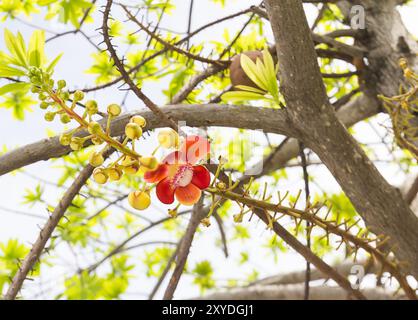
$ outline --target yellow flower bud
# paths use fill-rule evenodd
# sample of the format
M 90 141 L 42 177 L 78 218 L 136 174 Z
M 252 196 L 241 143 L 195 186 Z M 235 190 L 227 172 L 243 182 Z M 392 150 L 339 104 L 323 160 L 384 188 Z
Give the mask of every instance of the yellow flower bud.
M 223 182 L 218 182 L 216 185 L 217 188 L 222 191 L 226 190 L 227 187 L 225 183 Z
M 171 216 L 173 218 L 177 217 L 178 211 L 177 213 L 177 208 L 173 208 L 175 209 L 168 209 L 168 213 L 170 217 Z
M 123 170 L 126 174 L 131 175 L 133 175 L 137 173 L 139 169 L 139 166 L 134 164 L 134 165 L 127 166 L 123 168 Z
M 144 117 L 137 115 L 138 116 L 133 116 L 130 120 L 131 123 L 135 123 L 140 126 L 143 127 L 147 126 L 146 125 L 146 121 Z
M 93 172 L 93 179 L 94 179 L 96 183 L 100 184 L 104 184 L 107 182 L 108 178 L 108 177 L 105 171 L 101 168 L 95 168 Z
M 71 140 L 70 145 L 71 149 L 75 151 L 79 150 L 83 147 L 84 141 L 82 138 L 78 137 L 73 137 Z
M 148 192 L 142 191 L 134 191 L 129 194 L 128 199 L 129 204 L 134 208 L 138 210 L 144 210 L 148 208 L 150 206 L 151 202 L 150 197 Z
M 401 104 L 402 109 L 407 110 L 409 109 L 409 105 L 407 100 L 403 100 L 400 102 L 400 106 Z
M 89 115 L 93 115 L 97 113 L 98 111 L 98 106 L 96 101 L 92 100 L 88 100 L 85 104 L 86 110 Z
M 125 133 L 128 138 L 132 140 L 135 140 L 141 137 L 142 135 L 142 130 L 140 126 L 138 124 L 134 123 L 128 123 L 125 127 Z
M 100 137 L 96 136 L 95 136 L 91 138 L 92 143 L 96 145 L 99 145 L 103 143 L 103 141 Z
M 103 132 L 101 125 L 97 122 L 95 121 L 91 121 L 88 125 L 88 130 L 90 134 L 97 134 L 101 132 Z
M 62 135 L 61 133 L 59 140 L 61 145 L 67 146 L 70 145 L 71 141 L 72 135 L 67 133 L 63 133 Z
M 157 159 L 155 157 L 151 156 L 149 157 L 141 157 L 139 160 L 140 164 L 150 170 L 154 170 L 157 169 L 158 165 L 159 164 Z
M 205 218 L 201 220 L 201 224 L 206 227 L 208 227 L 212 224 L 211 223 L 209 218 Z
M 106 171 L 109 178 L 109 180 L 113 181 L 117 181 L 121 179 L 123 173 L 121 172 L 123 171 L 118 168 L 114 167 L 110 168 L 109 167 Z
M 130 175 L 135 174 L 138 172 L 139 168 L 139 164 L 137 160 L 136 159 L 129 156 L 127 156 L 123 159 L 122 163 L 123 169 L 125 173 Z
M 98 167 L 102 165 L 104 161 L 104 158 L 102 154 L 97 152 L 93 152 L 90 156 L 89 161 L 90 165 L 95 166 L 93 167 Z
M 166 129 L 164 129 L 159 131 L 158 136 L 158 140 L 160 145 L 165 148 L 169 148 L 178 147 L 179 141 L 179 137 L 176 131 L 170 128 Z
M 404 76 L 407 78 L 412 78 L 414 74 L 412 70 L 409 68 L 405 68 L 404 71 Z
M 134 158 L 130 156 L 125 156 L 122 160 L 121 165 L 124 166 L 129 166 L 136 163 L 137 165 L 138 163 L 137 159 Z
M 107 107 L 107 111 L 109 115 L 115 117 L 120 115 L 121 111 L 121 107 L 117 104 L 111 104 Z
M 243 215 L 241 213 L 239 214 L 233 215 L 233 219 L 235 223 L 242 223 L 243 219 Z
M 399 65 L 402 69 L 406 69 L 408 65 L 408 63 L 407 59 L 403 58 L 402 58 L 400 59 L 399 60 Z

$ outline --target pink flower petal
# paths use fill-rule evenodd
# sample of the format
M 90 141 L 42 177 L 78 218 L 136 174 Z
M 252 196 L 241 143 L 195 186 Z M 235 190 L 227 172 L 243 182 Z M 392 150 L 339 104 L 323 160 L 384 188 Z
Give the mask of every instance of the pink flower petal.
M 145 172 L 144 176 L 144 180 L 149 183 L 154 183 L 158 182 L 167 177 L 168 173 L 168 166 L 164 164 L 160 164 L 155 170 Z
M 207 188 L 210 184 L 210 174 L 206 167 L 200 165 L 198 166 L 194 166 L 193 169 L 193 177 L 191 183 L 192 183 L 199 188 L 203 190 Z
M 158 198 L 162 203 L 167 204 L 172 204 L 174 201 L 174 194 L 175 190 L 169 178 L 167 177 L 160 181 L 157 185 L 156 190 L 156 194 Z
M 175 191 L 175 195 L 177 199 L 181 204 L 186 205 L 192 205 L 198 202 L 201 196 L 201 190 L 193 184 L 192 183 L 185 187 L 177 187 Z

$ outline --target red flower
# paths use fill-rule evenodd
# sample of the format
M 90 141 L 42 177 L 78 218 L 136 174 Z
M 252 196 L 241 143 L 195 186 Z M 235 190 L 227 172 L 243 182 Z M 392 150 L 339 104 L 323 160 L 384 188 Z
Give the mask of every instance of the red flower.
M 193 205 L 200 199 L 202 190 L 208 187 L 210 183 L 210 173 L 203 165 L 194 165 L 199 161 L 206 158 L 210 151 L 210 146 L 208 141 L 204 138 L 197 136 L 188 136 L 180 149 L 169 154 L 161 163 L 156 170 L 146 172 L 144 176 L 145 181 L 152 183 L 157 183 L 156 192 L 158 199 L 165 204 L 172 204 L 175 197 L 182 205 Z

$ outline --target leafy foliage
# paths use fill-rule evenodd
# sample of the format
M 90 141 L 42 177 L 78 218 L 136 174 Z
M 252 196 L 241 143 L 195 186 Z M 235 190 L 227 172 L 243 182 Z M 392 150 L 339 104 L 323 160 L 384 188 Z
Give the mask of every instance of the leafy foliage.
M 6 243 L 0 243 L 0 295 L 2 292 L 5 284 L 9 283 L 11 278 L 13 277 L 18 270 L 20 261 L 24 258 L 29 251 L 28 247 L 22 244 L 16 239 L 11 239 Z M 31 276 L 35 276 L 40 273 L 37 266 Z
M 246 74 L 258 87 L 258 88 L 241 85 L 236 86 L 236 89 L 241 89 L 238 91 L 231 91 L 224 94 L 221 99 L 234 103 L 251 100 L 260 100 L 272 103 L 278 108 L 281 104 L 277 81 L 278 65 L 275 66 L 273 59 L 270 53 L 267 49 L 263 49 L 263 60 L 257 58 L 255 63 L 244 54 L 241 55 L 240 62 L 243 69 Z
M 33 32 L 27 48 L 23 37 L 19 31 L 15 36 L 9 29 L 5 29 L 4 38 L 8 53 L 0 51 L 0 77 L 5 77 L 10 78 L 26 76 L 29 69 L 33 67 L 44 68 L 46 72 L 52 73 L 55 66 L 62 55 L 58 56 L 47 65 L 47 59 L 44 52 L 45 36 L 44 31 L 37 31 Z M 16 80 L 16 83 L 10 83 L 0 87 L 0 95 L 5 100 L 0 103 L 0 107 L 12 109 L 14 117 L 19 120 L 24 120 L 25 111 L 32 111 L 31 106 L 37 102 L 29 97 L 30 84 Z

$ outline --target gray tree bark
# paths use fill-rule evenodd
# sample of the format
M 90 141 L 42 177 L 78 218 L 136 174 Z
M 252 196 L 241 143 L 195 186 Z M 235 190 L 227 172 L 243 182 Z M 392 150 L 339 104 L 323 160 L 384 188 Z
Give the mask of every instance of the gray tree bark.
M 377 234 L 384 234 L 390 237 L 390 241 L 398 258 L 408 263 L 408 271 L 418 278 L 418 252 L 416 248 L 418 241 L 418 220 L 403 199 L 399 191 L 393 187 L 384 179 L 359 146 L 337 118 L 333 109 L 328 100 L 322 80 L 313 43 L 302 5 L 301 0 L 265 0 L 267 10 L 275 38 L 280 68 L 281 91 L 285 97 L 289 118 L 305 144 L 317 154 L 339 183 L 371 231 Z
M 246 288 L 236 288 L 226 291 L 218 292 L 194 299 L 215 300 L 304 300 L 304 284 L 293 284 L 291 285 L 282 285 L 278 286 L 274 285 L 259 285 Z M 345 300 L 349 299 L 347 292 L 340 287 L 320 286 L 312 286 L 310 289 L 310 300 Z M 381 288 L 370 288 L 361 290 L 367 299 L 376 300 L 384 300 L 405 299 L 405 296 L 395 296 L 394 293 L 388 292 Z

